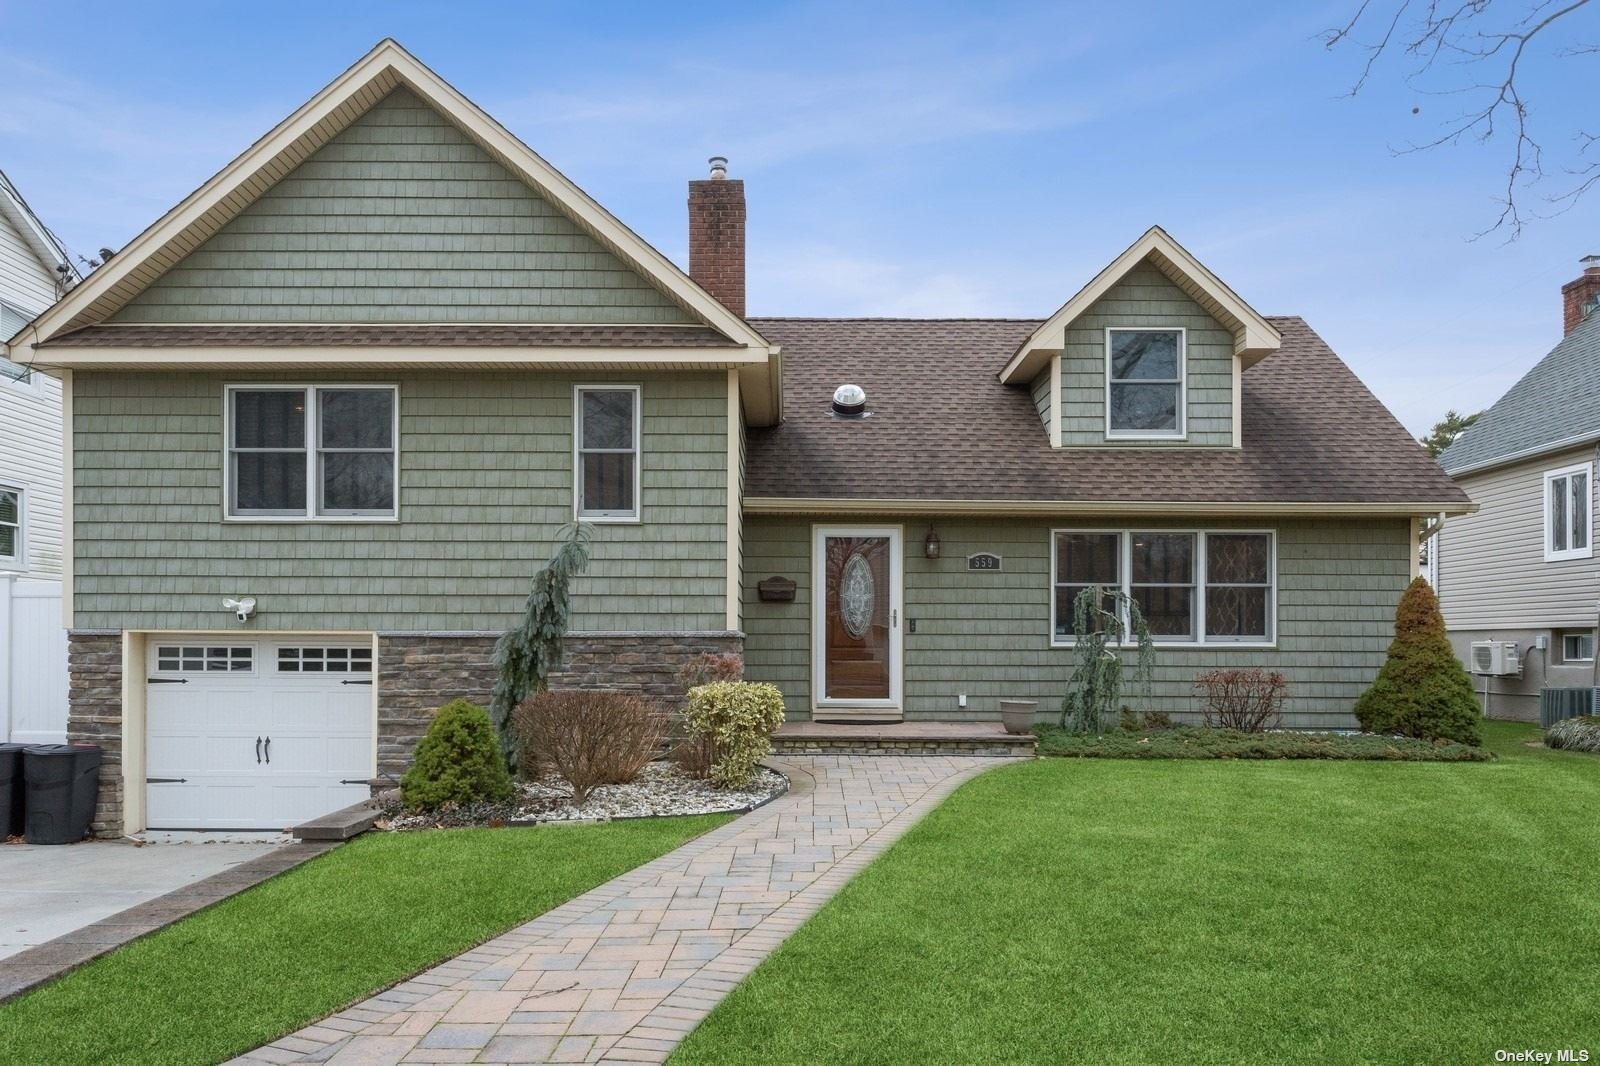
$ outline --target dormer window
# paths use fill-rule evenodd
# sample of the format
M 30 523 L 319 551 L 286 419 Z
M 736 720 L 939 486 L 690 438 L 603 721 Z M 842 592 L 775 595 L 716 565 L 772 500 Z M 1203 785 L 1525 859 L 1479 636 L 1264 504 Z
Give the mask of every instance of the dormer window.
M 1106 330 L 1107 367 L 1106 436 L 1115 439 L 1175 439 L 1184 437 L 1184 383 L 1185 337 L 1183 329 L 1111 328 Z

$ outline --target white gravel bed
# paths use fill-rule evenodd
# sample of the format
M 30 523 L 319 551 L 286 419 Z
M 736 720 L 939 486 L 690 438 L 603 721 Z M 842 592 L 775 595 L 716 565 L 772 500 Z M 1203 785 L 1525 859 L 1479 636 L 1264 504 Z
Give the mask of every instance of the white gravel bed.
M 396 831 L 449 827 L 523 825 L 547 822 L 600 821 L 627 818 L 704 814 L 751 809 L 787 790 L 788 779 L 770 769 L 760 768 L 749 786 L 743 789 L 718 789 L 709 782 L 693 778 L 668 761 L 650 762 L 633 783 L 595 787 L 582 807 L 572 804 L 570 784 L 553 774 L 535 782 L 516 782 L 516 794 L 508 802 L 467 805 L 442 811 L 415 813 L 404 810 L 397 797 L 385 800 L 376 829 Z

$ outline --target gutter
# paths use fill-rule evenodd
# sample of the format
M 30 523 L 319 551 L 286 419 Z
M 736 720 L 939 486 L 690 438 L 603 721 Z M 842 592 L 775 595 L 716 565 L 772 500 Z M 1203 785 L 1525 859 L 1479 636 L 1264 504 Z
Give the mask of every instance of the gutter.
M 1575 436 L 1541 444 L 1492 458 L 1465 465 L 1445 472 L 1449 477 L 1457 479 L 1465 475 L 1484 471 L 1587 444 L 1600 442 L 1600 429 Z
M 1373 517 L 1413 517 L 1420 514 L 1465 514 L 1478 511 L 1478 503 L 1403 502 L 1277 501 L 1050 501 L 1024 500 L 795 498 L 746 496 L 743 505 L 745 514 L 821 513 L 825 514 L 1010 515 L 1203 515 L 1207 516 L 1282 515 Z

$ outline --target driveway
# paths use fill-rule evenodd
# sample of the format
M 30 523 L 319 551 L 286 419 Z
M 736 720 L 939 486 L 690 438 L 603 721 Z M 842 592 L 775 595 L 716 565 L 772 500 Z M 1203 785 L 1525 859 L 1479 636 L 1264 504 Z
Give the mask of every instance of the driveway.
M 150 900 L 275 850 L 276 842 L 224 843 L 187 842 L 138 845 L 124 842 L 88 842 L 72 845 L 52 846 L 0 845 L 0 960 Z

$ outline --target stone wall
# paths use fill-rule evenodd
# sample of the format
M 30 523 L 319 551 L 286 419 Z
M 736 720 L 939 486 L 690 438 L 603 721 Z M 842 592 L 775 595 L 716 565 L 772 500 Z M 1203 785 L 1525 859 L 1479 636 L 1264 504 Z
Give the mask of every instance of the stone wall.
M 104 750 L 96 809 L 90 829 L 94 837 L 120 838 L 123 828 L 122 734 L 122 641 L 119 633 L 71 632 L 69 636 L 69 694 L 68 741 L 97 744 Z
M 495 638 L 485 636 L 379 635 L 378 788 L 393 787 L 408 766 L 436 708 L 457 697 L 488 706 L 496 683 L 492 660 Z M 609 689 L 641 695 L 676 710 L 685 696 L 676 671 L 685 660 L 704 653 L 742 654 L 741 634 L 671 633 L 667 634 L 576 634 L 567 638 L 565 667 L 551 678 L 552 689 Z
M 474 635 L 380 635 L 378 658 L 378 788 L 393 787 L 408 765 L 437 708 L 458 697 L 487 706 L 494 690 L 493 637 Z M 611 689 L 643 695 L 675 710 L 681 706 L 684 694 L 676 676 L 681 663 L 704 652 L 742 654 L 742 634 L 709 633 L 661 634 L 577 634 L 568 639 L 565 669 L 552 677 L 553 689 Z M 114 838 L 123 835 L 122 727 L 122 635 L 80 630 L 69 635 L 69 741 L 99 744 L 105 751 L 93 828 L 94 836 Z

